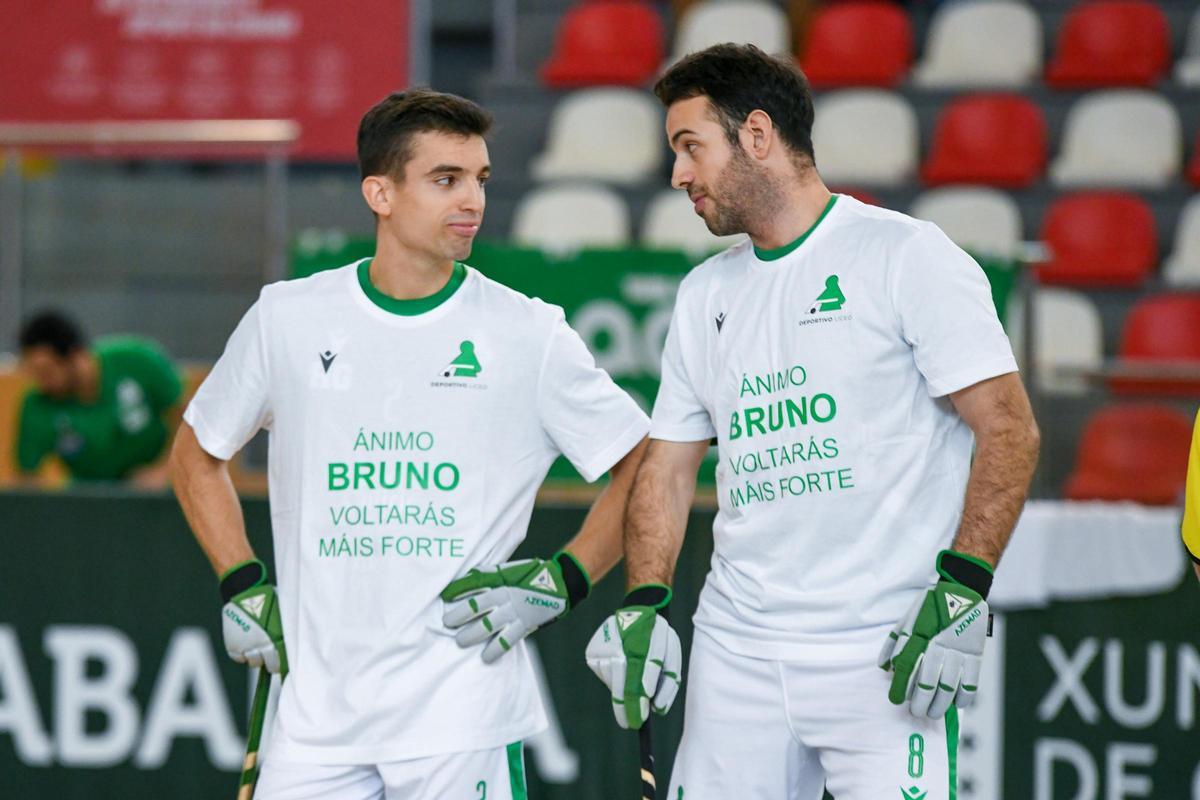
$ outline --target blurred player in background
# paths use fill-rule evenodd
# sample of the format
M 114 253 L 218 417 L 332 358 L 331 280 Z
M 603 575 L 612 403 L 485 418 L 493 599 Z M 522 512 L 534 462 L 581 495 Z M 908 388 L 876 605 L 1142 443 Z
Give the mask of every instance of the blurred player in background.
M 363 117 L 357 138 L 364 198 L 377 220 L 375 257 L 307 278 L 267 286 L 235 330 L 223 354 L 187 410 L 172 456 L 177 493 L 193 530 L 220 578 L 226 647 L 232 657 L 286 675 L 258 789 L 260 798 L 525 798 L 521 741 L 546 725 L 523 637 L 567 613 L 621 557 L 621 518 L 649 422 L 636 404 L 599 369 L 559 308 L 522 296 L 464 265 L 484 213 L 490 117 L 474 103 L 452 95 L 415 90 L 386 97 Z M 575 539 L 550 559 L 507 562 L 527 530 L 536 491 L 560 452 L 589 480 L 613 472 Z M 251 550 L 225 463 L 262 427 L 270 431 L 269 485 L 278 591 Z
M 21 404 L 16 441 L 16 464 L 21 473 L 32 476 L 49 454 L 60 458 L 74 481 L 126 481 L 143 488 L 167 487 L 166 444 L 179 423 L 179 405 L 183 389 L 180 374 L 161 347 L 149 339 L 132 336 L 107 336 L 90 344 L 78 323 L 58 312 L 47 311 L 30 318 L 19 331 L 20 368 L 35 384 Z
M 932 224 L 830 193 L 817 171 L 811 140 L 813 105 L 807 82 L 791 61 L 767 56 L 752 46 L 720 45 L 687 57 L 671 68 L 654 89 L 667 110 L 666 130 L 675 158 L 672 185 L 686 191 L 714 235 L 748 233 L 751 238 L 694 268 L 680 286 L 667 340 L 647 455 L 638 472 L 627 515 L 626 554 L 630 590 L 623 608 L 605 622 L 588 647 L 589 664 L 609 684 L 619 724 L 637 728 L 651 709 L 665 714 L 679 683 L 678 640 L 663 617 L 699 465 L 714 436 L 719 448 L 715 554 L 697 612 L 683 735 L 668 796 L 699 800 L 740 797 L 816 800 L 825 784 L 838 800 L 954 798 L 957 708 L 974 700 L 988 622 L 986 599 L 995 567 L 1019 514 L 1036 461 L 1038 433 L 982 269 Z
M 1198 578 L 1200 578 L 1200 413 L 1198 413 L 1193 433 L 1187 470 L 1183 518 L 1182 523 L 1182 537 Z

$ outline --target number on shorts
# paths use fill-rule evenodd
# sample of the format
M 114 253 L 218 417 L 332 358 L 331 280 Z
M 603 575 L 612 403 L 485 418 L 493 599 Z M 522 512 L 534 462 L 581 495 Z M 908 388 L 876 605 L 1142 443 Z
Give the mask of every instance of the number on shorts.
M 919 778 L 923 775 L 924 767 L 924 738 L 919 734 L 914 733 L 909 738 L 908 775 L 912 778 Z
M 487 796 L 487 786 L 486 781 L 480 780 L 476 785 L 475 790 L 481 792 L 477 800 L 486 800 Z

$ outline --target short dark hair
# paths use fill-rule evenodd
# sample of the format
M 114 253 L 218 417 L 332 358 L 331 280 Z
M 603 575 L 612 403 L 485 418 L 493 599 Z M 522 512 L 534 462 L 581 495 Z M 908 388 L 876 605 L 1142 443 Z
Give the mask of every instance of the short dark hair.
M 372 107 L 361 119 L 357 136 L 357 150 L 361 177 L 385 175 L 402 181 L 407 162 L 412 158 L 412 138 L 417 133 L 433 131 L 468 136 L 486 136 L 492 125 L 491 115 L 476 103 L 456 95 L 416 87 L 406 91 L 392 93 Z
M 38 313 L 24 323 L 19 334 L 19 345 L 21 352 L 40 346 L 49 347 L 58 357 L 65 357 L 86 346 L 87 340 L 80 326 L 68 316 L 57 311 L 47 310 Z
M 792 60 L 768 55 L 754 45 L 726 43 L 716 45 L 688 55 L 670 68 L 655 85 L 654 93 L 667 108 L 678 101 L 700 96 L 708 98 L 730 142 L 736 145 L 740 127 L 752 111 L 761 109 L 769 116 L 781 137 L 794 154 L 803 155 L 815 163 L 812 141 L 814 115 L 812 93 L 807 79 Z

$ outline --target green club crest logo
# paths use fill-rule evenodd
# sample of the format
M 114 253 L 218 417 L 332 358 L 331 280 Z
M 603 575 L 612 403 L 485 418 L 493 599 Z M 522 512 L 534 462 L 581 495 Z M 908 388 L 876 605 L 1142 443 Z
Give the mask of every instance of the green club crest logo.
M 839 276 L 831 275 L 826 278 L 824 291 L 814 300 L 813 306 L 809 309 L 809 314 L 814 314 L 820 312 L 836 311 L 841 309 L 846 299 L 839 286 Z
M 460 351 L 458 355 L 446 368 L 443 372 L 443 377 L 456 377 L 475 378 L 483 370 L 475 352 L 475 344 L 469 340 L 465 340 L 460 343 Z
M 901 788 L 903 800 L 924 800 L 928 792 L 920 791 L 919 787 L 913 786 L 907 789 Z

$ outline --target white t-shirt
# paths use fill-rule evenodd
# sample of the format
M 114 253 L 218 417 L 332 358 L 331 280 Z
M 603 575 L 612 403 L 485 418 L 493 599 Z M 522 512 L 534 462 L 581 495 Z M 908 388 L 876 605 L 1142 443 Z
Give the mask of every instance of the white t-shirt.
M 834 204 L 792 251 L 764 260 L 747 241 L 695 267 L 680 286 L 663 357 L 662 381 L 652 416 L 651 438 L 672 441 L 718 440 L 718 513 L 714 526 L 715 553 L 694 622 L 736 654 L 787 659 L 855 658 L 878 650 L 887 631 L 935 577 L 935 552 L 951 543 L 961 515 L 974 437 L 946 395 L 1017 368 L 981 268 L 932 224 L 863 204 L 849 196 L 835 196 Z
M 385 309 L 360 285 L 359 264 L 265 287 L 232 335 L 223 354 L 184 414 L 204 449 L 221 460 L 231 458 L 260 428 L 270 429 L 269 488 L 278 588 L 290 665 L 269 750 L 284 760 L 331 764 L 378 763 L 500 746 L 527 737 L 545 726 L 545 717 L 524 645 L 486 666 L 477 647 L 462 650 L 442 623 L 441 589 L 470 568 L 504 562 L 525 536 L 537 490 L 558 453 L 565 454 L 588 481 L 601 476 L 646 436 L 649 421 L 632 400 L 599 368 L 559 308 L 520 294 L 459 265 L 460 287 L 433 309 L 407 317 Z

